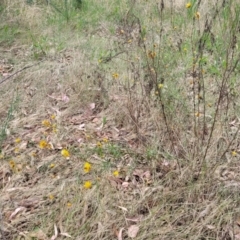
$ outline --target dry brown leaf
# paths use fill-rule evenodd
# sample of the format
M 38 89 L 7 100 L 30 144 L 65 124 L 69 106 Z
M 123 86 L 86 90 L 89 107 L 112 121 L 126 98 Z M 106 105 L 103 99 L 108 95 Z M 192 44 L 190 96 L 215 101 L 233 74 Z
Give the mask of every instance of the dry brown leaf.
M 144 178 L 147 180 L 150 180 L 151 178 L 151 172 L 148 170 L 144 172 L 142 176 Z
M 210 205 L 208 205 L 203 211 L 199 213 L 199 218 L 202 218 L 209 214 L 211 210 L 212 206 Z
M 100 119 L 96 117 L 95 118 L 94 117 L 92 121 L 93 123 L 97 123 L 101 120 Z
M 17 214 L 26 210 L 26 208 L 21 206 L 21 207 L 16 208 L 14 212 L 10 215 L 9 220 L 11 220 L 15 218 Z
M 240 217 L 238 217 L 235 221 L 235 222 L 240 228 Z
M 44 232 L 40 229 L 37 230 L 33 232 L 30 232 L 27 236 L 31 238 L 37 238 L 37 240 L 47 240 L 48 238 Z
M 122 187 L 127 188 L 129 186 L 129 182 L 123 182 L 122 185 Z
M 28 142 L 23 142 L 17 147 L 21 150 L 26 150 Z
M 84 124 L 80 124 L 78 127 L 79 130 L 84 130 L 85 128 L 85 124 L 83 123 Z
M 9 188 L 5 190 L 8 192 L 12 192 L 20 190 L 23 190 L 27 188 L 23 187 L 15 187 L 13 188 Z
M 238 240 L 240 240 L 240 233 L 238 234 L 237 234 L 233 237 L 236 237 L 233 239 Z
M 122 233 L 124 229 L 125 228 L 121 228 L 118 233 L 118 237 L 117 235 L 118 240 L 122 240 L 123 238 L 122 237 Z
M 82 114 L 78 114 L 80 115 L 75 115 L 70 118 L 69 121 L 71 123 L 75 125 L 82 124 L 83 120 L 83 118 Z
M 18 205 L 23 207 L 30 208 L 35 207 L 39 202 L 39 200 L 37 199 L 26 199 L 22 200 L 22 201 L 18 203 Z
M 104 227 L 102 223 L 100 222 L 98 222 L 97 232 L 97 236 L 100 237 L 102 233 L 103 233 L 105 228 Z
M 122 210 L 127 212 L 128 211 L 127 208 L 120 206 L 117 207 L 121 209 L 122 209 Z
M 95 107 L 95 103 L 90 103 L 89 106 L 92 111 Z
M 58 230 L 56 224 L 54 224 L 54 234 L 51 238 L 50 240 L 54 240 L 57 239 L 58 235 Z
M 139 230 L 139 226 L 135 225 L 131 225 L 128 229 L 128 236 L 132 238 L 135 238 L 136 237 Z
M 77 141 L 79 143 L 83 143 L 84 141 L 84 139 L 82 138 L 78 138 Z
M 211 230 L 216 229 L 216 227 L 212 225 L 206 225 L 207 228 Z
M 11 75 L 10 73 L 2 73 L 3 78 L 4 77 L 7 77 Z
M 118 178 L 111 176 L 110 175 L 107 179 L 109 180 L 111 185 L 114 187 L 116 187 L 122 184 L 122 180 Z
M 67 95 L 63 94 L 62 97 L 62 99 L 61 100 L 66 103 L 68 103 L 70 99 L 69 98 Z
M 141 215 L 134 217 L 130 218 L 126 218 L 127 221 L 134 222 L 139 222 L 143 219 L 143 215 Z
M 71 238 L 73 237 L 67 233 L 60 233 L 60 235 Z

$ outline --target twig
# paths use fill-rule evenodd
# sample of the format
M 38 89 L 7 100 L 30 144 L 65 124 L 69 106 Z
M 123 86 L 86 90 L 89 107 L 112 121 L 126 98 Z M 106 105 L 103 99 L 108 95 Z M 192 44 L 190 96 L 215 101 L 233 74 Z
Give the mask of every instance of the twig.
M 112 60 L 112 59 L 125 52 L 126 51 L 122 51 L 115 54 L 116 55 L 111 55 L 111 54 L 110 52 L 110 56 L 108 56 L 104 58 L 103 58 L 102 62 L 105 63 L 106 63 Z
M 0 81 L 0 85 L 1 84 L 7 80 L 11 78 L 17 74 L 27 69 L 39 64 L 45 60 L 42 60 L 34 64 L 27 66 L 26 66 L 10 75 L 5 78 L 4 78 Z

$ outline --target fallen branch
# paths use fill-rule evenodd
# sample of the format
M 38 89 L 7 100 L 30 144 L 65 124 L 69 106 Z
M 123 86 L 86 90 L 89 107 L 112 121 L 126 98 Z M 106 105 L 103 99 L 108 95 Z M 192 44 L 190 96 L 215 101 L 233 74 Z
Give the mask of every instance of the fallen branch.
M 45 60 L 41 60 L 43 61 L 40 61 L 34 64 L 27 66 L 26 66 L 10 75 L 4 78 L 0 81 L 0 84 L 4 83 L 5 81 L 11 78 L 17 74 L 27 69 L 39 64 Z

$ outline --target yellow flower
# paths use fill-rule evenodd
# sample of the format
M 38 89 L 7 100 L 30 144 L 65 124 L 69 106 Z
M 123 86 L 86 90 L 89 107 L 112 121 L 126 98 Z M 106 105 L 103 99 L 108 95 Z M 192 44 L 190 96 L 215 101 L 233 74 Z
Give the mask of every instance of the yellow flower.
M 69 208 L 73 205 L 69 202 L 67 204 L 68 209 Z
M 113 173 L 114 176 L 117 177 L 119 176 L 119 171 L 115 170 Z
M 61 151 L 61 155 L 66 158 L 68 159 L 70 156 L 70 154 L 68 150 L 66 149 L 62 149 Z
M 192 5 L 190 2 L 186 4 L 186 8 L 190 8 Z
M 197 12 L 196 11 L 195 16 L 198 20 L 200 18 L 200 14 L 201 13 Z
M 49 166 L 50 168 L 54 168 L 55 166 L 54 162 L 53 164 L 52 162 Z
M 31 152 L 30 156 L 31 155 L 33 157 L 37 157 L 37 154 L 35 151 Z
M 12 159 L 11 161 L 10 159 L 9 164 L 12 170 L 15 170 L 16 166 L 16 164 Z
M 91 168 L 91 164 L 87 162 L 85 162 L 84 165 L 84 172 L 86 173 L 90 172 Z
M 84 186 L 85 189 L 89 189 L 92 188 L 92 184 L 91 181 L 85 181 Z
M 161 89 L 165 86 L 162 84 L 158 84 L 158 88 Z
M 236 151 L 232 151 L 232 155 L 233 157 L 237 156 L 237 152 Z
M 17 146 L 14 150 L 14 153 L 19 153 L 20 150 Z
M 45 140 L 41 140 L 39 143 L 39 147 L 42 149 L 46 148 L 50 148 L 50 146 Z
M 200 113 L 198 112 L 194 114 L 196 115 L 194 116 L 199 117 L 200 115 Z
M 156 53 L 152 51 L 149 51 L 148 53 L 148 57 L 152 59 L 154 59 L 156 57 Z
M 42 125 L 45 127 L 51 127 L 51 122 L 48 120 L 46 119 L 42 121 Z
M 50 193 L 49 198 L 51 201 L 54 200 L 54 196 L 51 194 Z
M 113 72 L 112 77 L 115 79 L 119 78 L 119 74 L 118 73 L 114 73 Z
M 56 124 L 52 124 L 52 130 L 55 134 L 57 131 L 57 125 Z
M 101 140 L 105 143 L 108 143 L 108 139 L 109 138 L 105 137 Z
M 53 114 L 52 116 L 51 114 L 51 118 L 53 121 L 56 117 L 57 116 Z
M 15 144 L 16 142 L 17 144 L 21 142 L 21 139 L 20 138 L 16 138 L 15 140 Z
M 102 143 L 101 142 L 97 142 L 97 146 L 100 148 L 102 148 Z

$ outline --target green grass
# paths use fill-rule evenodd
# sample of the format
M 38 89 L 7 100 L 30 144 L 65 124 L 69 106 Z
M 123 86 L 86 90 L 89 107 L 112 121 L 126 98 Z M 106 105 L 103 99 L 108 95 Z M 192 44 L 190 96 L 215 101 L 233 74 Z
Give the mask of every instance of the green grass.
M 164 1 L 164 6 L 158 1 L 90 1 L 51 0 L 48 5 L 46 1 L 4 1 L 0 7 L 0 39 L 1 45 L 0 74 L 2 79 L 9 74 L 7 70 L 11 63 L 14 72 L 34 63 L 39 63 L 11 77 L 0 85 L 1 96 L 0 111 L 1 130 L 0 135 L 1 156 L 0 161 L 0 204 L 3 217 L 0 223 L 0 239 L 18 239 L 21 233 L 25 233 L 25 239 L 51 239 L 54 235 L 63 240 L 69 235 L 74 239 L 229 239 L 238 238 L 240 213 L 238 192 L 239 138 L 239 120 L 240 109 L 238 76 L 239 70 L 239 19 L 240 9 L 237 1 L 220 1 L 216 4 L 212 1 L 191 1 L 191 8 L 186 8 L 184 1 Z M 131 236 L 130 230 L 133 224 L 139 227 L 136 238 Z M 61 155 L 61 149 L 67 149 L 70 154 L 69 159 Z M 40 140 L 45 140 L 48 147 L 41 149 L 39 145 Z M 91 170 L 86 172 L 83 165 L 87 162 L 91 164 Z M 84 188 L 85 181 L 91 181 L 92 187 L 88 189 Z M 16 206 L 24 208 L 15 214 Z M 44 119 L 49 121 L 49 126 L 43 124 Z
M 9 107 L 5 118 L 3 119 L 2 120 L 0 127 L 0 154 L 2 151 L 2 146 L 4 142 L 7 138 L 9 133 L 8 134 L 9 128 L 9 126 L 11 121 L 14 117 L 14 113 L 16 110 L 19 100 L 19 96 L 13 96 L 12 100 Z

